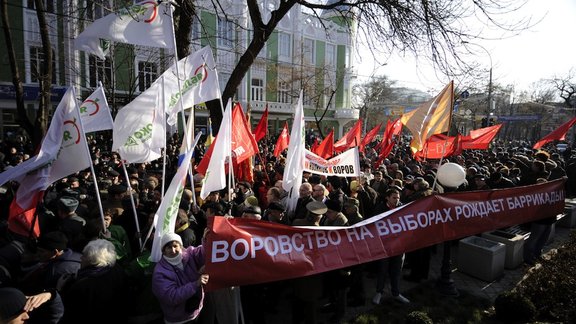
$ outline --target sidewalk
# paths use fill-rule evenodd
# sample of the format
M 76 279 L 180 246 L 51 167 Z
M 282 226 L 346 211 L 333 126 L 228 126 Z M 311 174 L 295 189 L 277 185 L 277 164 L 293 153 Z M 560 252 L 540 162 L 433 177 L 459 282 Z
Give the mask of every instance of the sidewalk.
M 455 289 L 459 292 L 463 292 L 494 301 L 498 295 L 513 288 L 526 274 L 532 268 L 522 264 L 514 269 L 504 269 L 503 275 L 491 282 L 487 282 L 464 273 L 458 270 L 458 243 L 454 242 L 451 246 L 451 278 L 454 282 Z M 406 292 L 419 285 L 425 285 L 434 287 L 436 282 L 441 275 L 441 270 L 444 244 L 437 244 L 436 251 L 432 254 L 429 279 L 420 283 L 415 283 L 402 280 L 400 284 L 400 288 L 402 292 Z M 365 313 L 376 306 L 372 304 L 371 300 L 376 291 L 376 279 L 369 276 L 364 272 L 364 284 L 366 296 L 366 301 L 363 306 L 353 307 L 347 307 L 345 321 L 351 321 L 360 314 Z M 291 308 L 289 292 L 285 291 L 280 298 L 281 302 L 278 308 L 279 312 L 276 314 L 267 314 L 267 323 L 291 323 Z M 573 229 L 556 225 L 553 236 L 544 249 L 545 253 L 546 258 L 568 240 Z M 329 318 L 333 314 L 324 314 L 319 311 L 319 323 L 332 324 Z M 382 303 L 391 302 L 389 291 L 390 291 L 388 284 L 382 299 Z M 321 305 L 329 301 L 323 300 L 318 304 Z

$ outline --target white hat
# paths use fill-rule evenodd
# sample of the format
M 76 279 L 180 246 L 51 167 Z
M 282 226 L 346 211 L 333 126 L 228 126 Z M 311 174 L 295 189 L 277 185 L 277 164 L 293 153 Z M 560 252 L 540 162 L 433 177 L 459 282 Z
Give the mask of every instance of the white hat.
M 162 236 L 161 243 L 161 248 L 163 249 L 166 245 L 167 244 L 173 241 L 178 241 L 181 246 L 183 245 L 181 237 L 177 234 L 168 232 L 170 233 L 166 233 Z

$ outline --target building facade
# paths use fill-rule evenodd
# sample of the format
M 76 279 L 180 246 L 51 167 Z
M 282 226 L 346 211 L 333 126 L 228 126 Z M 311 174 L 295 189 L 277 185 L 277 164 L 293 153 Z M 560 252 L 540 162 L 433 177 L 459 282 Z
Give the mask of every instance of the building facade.
M 291 120 L 299 94 L 302 88 L 307 128 L 312 131 L 317 129 L 316 119 L 322 118 L 322 131 L 325 135 L 332 128 L 341 135 L 345 124 L 360 117 L 358 110 L 351 108 L 352 84 L 355 78 L 353 66 L 354 33 L 352 20 L 333 14 L 307 12 L 296 4 L 280 22 L 237 89 L 234 99 L 240 102 L 245 110 L 250 110 L 253 126 L 259 121 L 266 106 L 269 110 L 269 129 L 271 136 L 280 132 L 286 120 Z M 52 104 L 57 105 L 68 86 L 75 85 L 84 98 L 100 84 L 104 85 L 113 114 L 143 91 L 173 63 L 174 53 L 169 50 L 116 43 L 111 44 L 109 56 L 104 60 L 73 49 L 73 39 L 85 26 L 119 8 L 119 1 L 72 0 L 68 1 L 44 0 L 45 14 L 53 55 Z M 196 10 L 191 33 L 192 51 L 208 45 L 212 47 L 216 60 L 220 84 L 222 90 L 251 40 L 252 26 L 245 2 L 240 0 L 220 1 L 227 14 L 216 14 L 211 1 L 195 1 Z M 38 77 L 43 58 L 41 35 L 34 0 L 10 1 L 8 5 L 13 44 L 25 92 L 25 104 L 31 117 L 37 108 L 38 88 Z M 0 134 L 17 131 L 15 95 L 7 53 L 3 53 L 0 68 Z M 207 131 L 209 113 L 201 106 L 194 110 L 198 130 Z M 259 5 L 264 21 L 269 21 L 275 1 L 265 1 Z M 0 42 L 6 43 L 2 34 Z M 316 16 L 323 18 L 321 23 Z

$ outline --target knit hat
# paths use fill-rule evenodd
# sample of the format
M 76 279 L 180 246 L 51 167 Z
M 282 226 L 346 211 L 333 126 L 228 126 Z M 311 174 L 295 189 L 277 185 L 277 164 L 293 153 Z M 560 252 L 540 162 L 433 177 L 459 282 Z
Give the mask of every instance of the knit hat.
M 350 182 L 350 190 L 353 191 L 357 191 L 359 184 L 360 183 L 356 180 L 354 180 Z
M 173 233 L 166 233 L 162 236 L 161 243 L 161 247 L 162 249 L 169 243 L 173 241 L 175 241 L 179 242 L 180 245 L 183 246 L 182 239 L 181 239 L 180 235 Z
M 245 207 L 258 206 L 258 199 L 254 196 L 248 196 L 244 201 L 244 203 Z
M 58 204 L 59 209 L 69 212 L 74 212 L 78 206 L 79 204 L 78 200 L 74 198 L 66 196 L 59 199 Z
M 9 287 L 0 288 L 0 320 L 7 321 L 17 316 L 23 312 L 27 300 L 25 295 L 18 289 Z
M 52 231 L 54 232 L 49 232 L 40 236 L 37 246 L 44 249 L 51 251 L 55 249 L 60 250 L 64 250 L 67 248 L 68 240 L 65 234 L 59 231 Z

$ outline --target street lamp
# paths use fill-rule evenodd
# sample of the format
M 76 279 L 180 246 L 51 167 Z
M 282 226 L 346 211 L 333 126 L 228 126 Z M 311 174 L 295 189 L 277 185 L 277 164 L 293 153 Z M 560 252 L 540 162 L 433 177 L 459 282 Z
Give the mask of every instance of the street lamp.
M 492 79 L 493 63 L 491 55 L 489 51 L 483 46 L 479 44 L 475 43 L 471 43 L 467 41 L 462 41 L 463 44 L 469 44 L 477 46 L 484 50 L 489 58 L 490 62 L 489 76 L 488 93 L 488 102 L 486 114 L 486 120 L 488 124 L 488 122 L 490 118 L 490 114 L 492 110 Z

